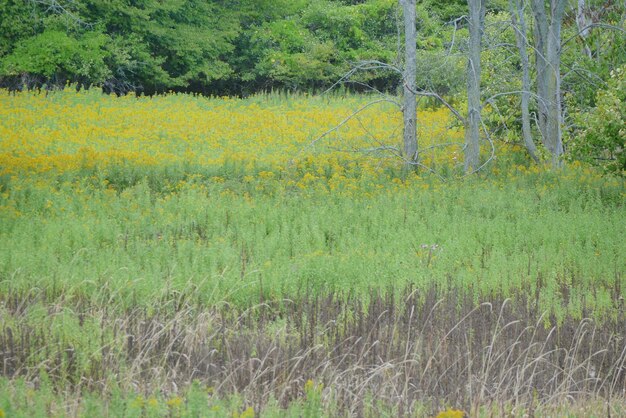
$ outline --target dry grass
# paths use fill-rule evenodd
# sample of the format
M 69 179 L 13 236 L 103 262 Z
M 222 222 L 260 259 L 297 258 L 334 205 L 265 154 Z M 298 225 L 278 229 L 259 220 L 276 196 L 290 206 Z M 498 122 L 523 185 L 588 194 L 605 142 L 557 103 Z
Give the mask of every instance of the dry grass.
M 31 304 L 4 299 L 4 311 L 11 316 L 13 325 L 0 330 L 0 361 L 3 375 L 12 378 L 23 376 L 35 385 L 44 370 L 58 389 L 77 394 L 86 390 L 106 393 L 112 383 L 135 393 L 171 395 L 180 394 L 196 379 L 212 389 L 212 396 L 227 397 L 235 393 L 256 411 L 263 411 L 270 400 L 277 400 L 282 409 L 304 398 L 307 380 L 319 384 L 321 407 L 332 416 L 358 416 L 391 413 L 400 416 L 430 414 L 449 406 L 462 408 L 473 416 L 534 414 L 538 411 L 578 410 L 583 416 L 587 402 L 612 401 L 606 413 L 623 405 L 626 388 L 626 346 L 624 342 L 625 316 L 601 324 L 569 318 L 559 327 L 546 326 L 549 319 L 526 308 L 525 300 L 496 300 L 480 304 L 452 292 L 444 299 L 436 299 L 436 291 L 423 292 L 409 288 L 401 293 L 372 291 L 367 303 L 348 294 L 304 295 L 296 300 L 261 304 L 243 311 L 225 304 L 209 309 L 200 309 L 182 302 L 174 309 L 166 307 L 149 314 L 144 310 L 129 311 L 123 316 L 77 304 L 72 313 L 78 317 L 95 319 L 106 335 L 95 353 L 72 345 L 70 338 L 63 339 L 22 323 Z M 50 315 L 57 315 L 61 306 L 47 306 Z

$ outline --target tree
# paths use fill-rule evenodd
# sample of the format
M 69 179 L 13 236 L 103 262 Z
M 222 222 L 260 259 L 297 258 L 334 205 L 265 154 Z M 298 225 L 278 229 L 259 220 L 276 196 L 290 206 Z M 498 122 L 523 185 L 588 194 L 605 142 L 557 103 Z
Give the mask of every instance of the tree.
M 416 5 L 415 0 L 399 0 L 403 10 L 404 21 L 405 43 L 405 65 L 403 77 L 403 154 L 406 159 L 408 164 L 414 163 L 419 161 L 417 134 L 417 126 L 416 73 L 417 68 L 416 61 L 416 24 L 415 20 L 416 12 Z
M 584 0 L 577 0 L 577 4 L 576 21 L 579 33 L 579 34 L 583 40 L 583 51 L 588 58 L 592 58 L 592 52 L 587 43 L 587 39 L 589 36 L 591 30 L 590 26 L 591 22 L 588 15 L 588 11 Z
M 509 0 L 509 4 L 512 23 L 513 28 L 515 32 L 516 44 L 519 52 L 522 75 L 521 107 L 522 129 L 523 140 L 528 153 L 535 162 L 539 162 L 536 145 L 532 137 L 529 106 L 531 85 L 530 78 L 530 65 L 527 47 L 528 42 L 526 37 L 527 31 L 524 14 L 523 0 Z
M 479 145 L 481 114 L 481 91 L 480 87 L 481 71 L 481 45 L 486 9 L 485 0 L 468 0 L 469 12 L 469 43 L 467 67 L 467 90 L 468 112 L 466 122 L 465 167 L 465 171 L 468 172 L 476 171 L 479 167 Z
M 213 81 L 227 79 L 233 71 L 227 59 L 234 48 L 232 42 L 239 31 L 239 15 L 223 1 L 181 0 L 164 2 L 153 0 L 137 2 L 90 0 L 77 1 L 47 0 L 26 0 L 20 1 L 2 0 L 6 5 L 0 3 L 1 27 L 6 27 L 6 22 L 17 22 L 16 27 L 32 26 L 32 29 L 19 32 L 8 30 L 0 35 L 0 77 L 5 85 L 28 76 L 48 85 L 63 85 L 67 82 L 101 86 L 110 91 L 124 93 L 130 90 L 142 90 L 148 93 L 160 92 L 175 88 L 205 90 Z
M 503 37 L 498 37 L 493 43 L 503 47 L 499 50 L 506 51 L 511 42 L 506 35 L 515 35 L 517 55 L 499 54 L 495 60 L 497 74 L 514 81 L 508 87 L 508 92 L 498 91 L 493 97 L 509 97 L 513 94 L 521 96 L 521 106 L 501 101 L 497 110 L 501 126 L 506 127 L 507 121 L 515 123 L 521 115 L 521 137 L 532 159 L 538 161 L 532 127 L 530 118 L 535 110 L 538 133 L 553 165 L 558 167 L 562 162 L 565 151 L 563 141 L 578 142 L 576 137 L 582 131 L 576 125 L 580 119 L 576 117 L 595 105 L 597 90 L 606 90 L 610 72 L 624 63 L 624 32 L 619 19 L 624 16 L 624 6 L 609 5 L 610 2 L 580 1 L 551 2 L 547 8 L 545 1 L 527 0 L 509 0 L 509 16 L 512 32 L 502 30 L 503 26 L 499 27 Z M 501 78 L 496 82 L 490 80 L 487 89 L 508 84 Z M 585 51 L 587 45 L 595 45 L 591 59 Z M 529 7 L 532 13 L 530 25 L 526 25 Z M 528 56 L 528 48 L 534 49 L 534 60 Z M 529 26 L 534 29 L 533 35 L 528 33 Z M 579 16 L 576 22 L 567 17 Z M 548 52 L 548 43 L 551 35 L 550 47 Z M 519 73 L 521 85 L 517 84 Z M 487 69 L 492 58 L 488 58 Z M 586 18 L 579 17 L 583 12 Z M 568 145 L 568 152 L 573 149 Z M 547 88 L 551 85 L 552 92 Z M 493 99 L 487 101 L 493 104 Z
M 19 42 L 12 53 L 4 59 L 1 69 L 3 73 L 16 77 L 27 84 L 23 75 L 35 75 L 43 77 L 46 81 L 62 85 L 68 80 L 84 84 L 96 83 L 102 84 L 112 75 L 104 62 L 109 56 L 106 46 L 110 39 L 107 35 L 94 31 L 88 32 L 80 36 L 71 36 L 63 31 L 53 30 L 47 30 L 42 33 Z
M 553 168 L 561 165 L 564 151 L 562 139 L 562 113 L 561 90 L 561 29 L 567 0 L 549 0 L 548 11 L 544 0 L 531 0 L 532 11 L 535 25 L 534 42 L 537 72 L 538 122 L 544 145 L 551 155 Z

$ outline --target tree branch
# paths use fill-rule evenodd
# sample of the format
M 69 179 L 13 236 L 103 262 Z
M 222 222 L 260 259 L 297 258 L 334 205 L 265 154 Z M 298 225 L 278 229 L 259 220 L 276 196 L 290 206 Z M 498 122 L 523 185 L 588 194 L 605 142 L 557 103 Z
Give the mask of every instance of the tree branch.
M 369 60 L 365 61 L 362 61 L 358 63 L 352 68 L 347 72 L 337 81 L 320 95 L 324 95 L 332 90 L 339 85 L 351 79 L 349 78 L 359 71 L 376 70 L 387 70 L 395 72 L 402 76 L 404 74 L 400 69 L 393 65 L 376 60 Z
M 410 90 L 415 94 L 419 96 L 428 97 L 432 97 L 438 100 L 442 104 L 450 110 L 456 118 L 463 123 L 465 123 L 465 118 L 463 118 L 459 112 L 450 104 L 438 94 L 434 92 L 429 91 L 415 90 L 417 91 Z
M 378 104 L 384 102 L 391 102 L 387 99 L 383 98 L 381 99 L 375 100 L 368 103 L 355 111 L 339 123 L 319 136 L 309 143 L 306 147 L 302 149 L 300 153 L 305 149 L 313 146 L 322 139 L 327 136 L 331 133 L 337 130 L 354 118 L 360 113 L 373 105 Z M 390 103 L 398 104 L 394 102 Z
M 626 33 L 626 30 L 620 27 L 608 24 L 600 23 L 594 23 L 586 26 L 579 30 L 577 33 L 561 43 L 561 48 L 571 41 L 579 36 L 584 32 L 589 29 L 596 27 L 600 27 L 614 30 Z
M 47 7 L 44 12 L 46 13 L 50 12 L 55 14 L 68 16 L 72 20 L 77 24 L 85 27 L 92 28 L 95 24 L 86 22 L 79 17 L 75 14 L 68 10 L 67 6 L 65 6 L 58 0 L 28 0 L 31 4 L 44 6 Z M 68 3 L 73 4 L 78 4 L 72 0 L 68 0 Z

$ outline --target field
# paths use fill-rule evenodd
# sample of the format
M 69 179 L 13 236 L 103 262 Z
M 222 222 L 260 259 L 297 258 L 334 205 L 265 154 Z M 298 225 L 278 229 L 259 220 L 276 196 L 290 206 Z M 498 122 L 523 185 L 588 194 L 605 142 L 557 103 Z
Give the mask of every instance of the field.
M 496 160 L 476 176 L 461 176 L 463 131 L 444 110 L 423 108 L 418 113 L 422 161 L 437 172 L 407 172 L 389 148 L 399 143 L 401 114 L 392 105 L 376 104 L 325 137 L 319 137 L 368 102 L 365 96 L 312 97 L 271 94 L 242 99 L 171 95 L 151 98 L 103 96 L 98 91 L 0 93 L 0 417 L 89 416 L 169 417 L 186 416 L 429 416 L 449 408 L 463 409 L 473 416 L 626 414 L 626 343 L 624 221 L 625 183 L 573 162 L 558 172 L 529 164 L 517 144 L 496 143 Z

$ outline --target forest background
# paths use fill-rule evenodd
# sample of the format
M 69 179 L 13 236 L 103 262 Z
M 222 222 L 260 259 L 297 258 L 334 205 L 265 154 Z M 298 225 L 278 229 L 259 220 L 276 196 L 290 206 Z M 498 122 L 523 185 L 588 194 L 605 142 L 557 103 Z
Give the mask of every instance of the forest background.
M 398 29 L 403 24 L 395 0 L 344 1 L 312 0 L 231 0 L 221 1 L 177 0 L 164 2 L 153 0 L 137 2 L 90 0 L 85 1 L 29 0 L 3 0 L 0 4 L 0 81 L 6 87 L 63 86 L 66 82 L 101 86 L 106 91 L 120 93 L 137 91 L 148 94 L 176 91 L 193 92 L 208 95 L 246 95 L 260 90 L 279 89 L 318 89 L 334 82 L 356 61 L 371 59 L 392 62 L 399 60 Z M 423 60 L 444 49 L 444 33 L 452 30 L 444 24 L 466 13 L 466 2 L 427 0 L 419 4 L 419 42 Z M 394 73 L 376 76 L 375 83 L 383 88 L 395 85 Z M 449 91 L 458 88 L 459 80 L 448 77 L 437 82 Z

